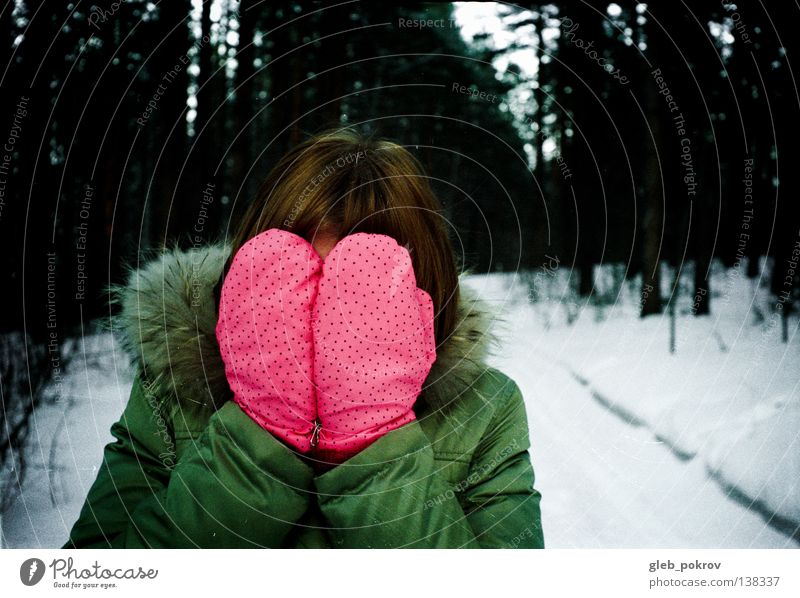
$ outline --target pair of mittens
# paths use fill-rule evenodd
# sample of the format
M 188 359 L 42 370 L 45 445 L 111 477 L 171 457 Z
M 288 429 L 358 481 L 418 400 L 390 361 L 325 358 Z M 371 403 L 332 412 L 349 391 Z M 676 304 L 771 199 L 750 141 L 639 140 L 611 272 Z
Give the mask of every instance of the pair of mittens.
M 307 241 L 290 232 L 272 228 L 248 241 L 236 254 L 223 284 L 216 332 L 234 399 L 258 424 L 302 453 L 311 453 L 322 461 L 340 464 L 388 432 L 414 420 L 412 407 L 436 358 L 433 303 L 429 295 L 417 286 L 409 252 L 387 235 L 358 233 L 342 238 L 323 261 Z

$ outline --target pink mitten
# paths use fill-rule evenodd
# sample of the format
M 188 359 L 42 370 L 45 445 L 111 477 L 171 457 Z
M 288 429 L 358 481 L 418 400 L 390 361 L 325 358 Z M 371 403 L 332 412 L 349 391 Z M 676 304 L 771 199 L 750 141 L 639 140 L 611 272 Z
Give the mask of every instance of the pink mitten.
M 295 234 L 277 229 L 270 229 L 249 240 L 236 254 L 223 283 L 216 334 L 225 366 L 226 376 L 234 394 L 234 401 L 259 425 L 302 452 L 308 452 L 315 423 L 316 411 L 312 366 L 313 346 L 311 315 L 322 266 L 322 259 L 308 242 Z
M 347 460 L 386 433 L 414 420 L 412 407 L 436 357 L 433 327 L 434 311 L 431 297 L 417 286 L 409 252 L 387 235 L 356 233 L 340 240 L 325 259 L 312 319 L 314 339 L 314 377 L 317 387 L 317 409 L 321 427 L 318 447 L 314 454 L 324 460 L 337 463 Z

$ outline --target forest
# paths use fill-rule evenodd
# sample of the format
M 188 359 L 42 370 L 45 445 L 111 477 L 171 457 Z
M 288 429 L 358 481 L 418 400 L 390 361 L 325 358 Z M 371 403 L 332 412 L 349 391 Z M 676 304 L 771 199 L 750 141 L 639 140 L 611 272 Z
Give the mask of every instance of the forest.
M 0 251 L 6 291 L 0 297 L 0 391 L 5 408 L 0 416 L 0 463 L 21 463 L 14 451 L 30 434 L 30 415 L 40 401 L 48 401 L 69 361 L 81 359 L 76 338 L 100 328 L 109 315 L 108 286 L 124 280 L 127 266 L 151 258 L 163 247 L 190 247 L 228 238 L 271 166 L 286 150 L 313 133 L 344 126 L 402 143 L 421 161 L 443 205 L 461 269 L 475 274 L 516 273 L 531 285 L 554 267 L 567 273 L 567 299 L 589 305 L 609 298 L 598 291 L 598 273 L 609 264 L 637 289 L 639 319 L 660 318 L 686 299 L 691 317 L 714 316 L 722 279 L 712 277 L 713 264 L 768 286 L 770 311 L 786 343 L 800 297 L 800 202 L 798 198 L 798 89 L 790 58 L 797 54 L 796 7 L 790 2 L 735 1 L 659 2 L 576 0 L 559 2 L 479 3 L 211 0 L 56 2 L 9 0 L 0 10 L 3 73 L 0 79 Z

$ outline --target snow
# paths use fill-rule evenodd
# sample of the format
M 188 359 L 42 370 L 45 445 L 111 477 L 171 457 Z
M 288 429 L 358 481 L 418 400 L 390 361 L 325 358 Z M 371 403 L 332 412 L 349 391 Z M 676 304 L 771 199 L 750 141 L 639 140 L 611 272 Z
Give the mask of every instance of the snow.
M 86 335 L 78 344 L 77 352 L 63 380 L 63 393 L 48 400 L 34 414 L 31 432 L 25 454 L 28 461 L 18 498 L 3 516 L 0 548 L 58 548 L 65 542 L 101 463 L 103 447 L 113 439 L 110 433 L 111 424 L 118 419 L 127 402 L 132 384 L 132 380 L 127 358 L 114 343 L 109 333 Z
M 573 547 L 796 547 L 800 522 L 800 337 L 796 317 L 789 322 L 790 342 L 781 343 L 778 320 L 769 309 L 772 301 L 762 286 L 716 265 L 717 280 L 726 281 L 711 297 L 712 316 L 690 316 L 691 292 L 678 302 L 676 353 L 669 353 L 669 316 L 636 317 L 638 283 L 618 281 L 613 293 L 602 288 L 620 274 L 610 265 L 598 274 L 600 296 L 576 306 L 565 300 L 569 273 L 544 270 L 532 281 L 509 273 L 470 279 L 469 285 L 503 314 L 504 348 L 493 363 L 517 381 L 527 399 L 538 488 L 543 492 L 543 522 L 548 546 Z M 672 274 L 665 270 L 663 279 L 670 284 Z M 601 522 L 593 511 L 599 507 Z
M 496 323 L 504 342 L 491 363 L 516 380 L 527 402 L 537 489 L 541 491 L 546 546 L 554 548 L 614 548 L 618 547 L 737 548 L 797 547 L 800 514 L 800 338 L 797 318 L 789 321 L 790 342 L 782 344 L 772 301 L 762 284 L 715 265 L 710 316 L 694 317 L 688 314 L 691 304 L 691 271 L 683 282 L 676 323 L 676 353 L 669 353 L 669 317 L 637 318 L 637 282 L 624 282 L 622 266 L 609 265 L 597 270 L 597 294 L 590 301 L 572 296 L 568 269 L 551 260 L 533 278 L 507 274 L 474 276 L 465 281 L 504 316 Z M 126 358 L 107 333 L 86 336 L 65 378 L 64 395 L 39 408 L 27 449 L 29 468 L 19 498 L 2 517 L 2 547 L 57 547 L 63 544 L 96 475 L 111 424 L 119 418 L 130 392 L 131 380 Z M 664 270 L 665 292 L 672 275 Z

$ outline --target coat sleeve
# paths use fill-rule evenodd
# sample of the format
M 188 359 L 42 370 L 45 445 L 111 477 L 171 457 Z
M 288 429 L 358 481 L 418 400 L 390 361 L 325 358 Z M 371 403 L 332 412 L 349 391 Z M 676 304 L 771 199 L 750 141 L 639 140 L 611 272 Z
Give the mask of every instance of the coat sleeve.
M 119 535 L 127 526 L 134 508 L 147 496 L 163 490 L 167 486 L 174 457 L 174 439 L 167 423 L 167 418 L 160 413 L 155 404 L 149 404 L 141 379 L 137 376 L 134 381 L 129 401 L 120 419 L 113 424 L 110 431 L 115 440 L 106 445 L 98 474 L 89 491 L 78 518 L 74 524 L 64 548 L 106 548 L 111 546 L 112 539 Z
M 154 464 L 153 446 L 146 446 L 138 440 L 152 434 L 152 429 L 117 428 L 117 433 L 127 430 L 118 437 L 114 460 L 104 459 L 106 475 L 95 483 L 84 511 L 100 508 L 109 513 L 95 525 L 101 532 L 86 535 L 77 524 L 72 536 L 74 546 L 92 546 L 88 539 L 100 537 L 103 541 L 97 545 L 119 548 L 280 547 L 295 522 L 307 511 L 313 480 L 313 470 L 276 439 L 262 429 L 234 403 L 228 401 L 210 418 L 207 428 L 196 442 L 192 442 L 168 476 Z M 122 479 L 130 490 L 127 501 L 116 497 L 118 485 L 113 484 L 113 479 Z M 149 463 L 153 469 L 146 482 L 140 482 L 144 475 L 140 463 Z M 136 481 L 136 485 L 126 482 L 130 475 Z
M 414 547 L 418 548 L 543 547 L 539 507 L 540 494 L 533 487 L 534 474 L 528 453 L 529 441 L 525 409 L 519 389 L 511 381 L 475 454 L 467 478 L 453 487 L 439 474 L 430 442 L 417 420 L 387 434 L 351 459 L 315 479 L 321 510 L 331 525 L 330 535 L 336 545 L 343 547 Z
M 513 381 L 508 380 L 506 393 L 473 457 L 467 477 L 454 488 L 462 493 L 462 500 L 467 518 L 481 546 L 487 548 L 544 548 L 540 509 L 541 493 L 534 488 L 535 477 L 530 457 L 530 439 L 525 406 L 520 390 Z

